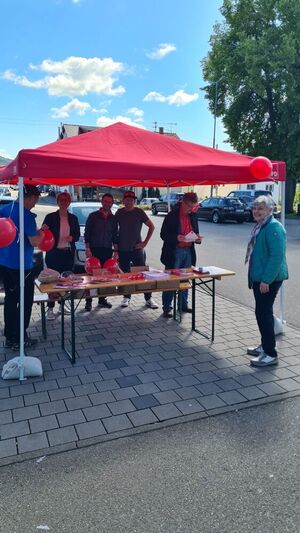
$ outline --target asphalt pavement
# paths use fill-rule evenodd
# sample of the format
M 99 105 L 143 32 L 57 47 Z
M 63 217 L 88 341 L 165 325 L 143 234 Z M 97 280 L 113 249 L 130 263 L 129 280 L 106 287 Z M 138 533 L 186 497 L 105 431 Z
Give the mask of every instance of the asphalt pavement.
M 300 397 L 282 402 L 246 409 L 117 440 L 91 447 L 7 466 L 1 468 L 0 533 L 32 533 L 38 531 L 47 531 L 59 533 L 296 533 L 300 531 L 300 510 L 299 506 L 300 472 L 299 454 L 300 430 L 299 417 Z

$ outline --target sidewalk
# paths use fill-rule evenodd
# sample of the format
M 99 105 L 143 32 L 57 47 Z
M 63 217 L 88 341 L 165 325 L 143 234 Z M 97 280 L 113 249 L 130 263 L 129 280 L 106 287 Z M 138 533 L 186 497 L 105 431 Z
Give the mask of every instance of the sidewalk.
M 120 308 L 121 297 L 110 298 L 114 307 L 110 310 L 94 308 L 90 314 L 83 313 L 83 302 L 76 312 L 77 359 L 73 367 L 60 347 L 60 318 L 47 323 L 48 336 L 47 341 L 42 340 L 40 309 L 34 304 L 30 334 L 40 340 L 36 349 L 27 353 L 41 358 L 44 372 L 43 378 L 31 378 L 21 385 L 16 381 L 0 381 L 0 465 L 84 446 L 159 427 L 264 403 L 300 394 L 300 331 L 286 326 L 285 336 L 279 336 L 277 345 L 280 358 L 278 368 L 254 369 L 249 366 L 249 357 L 245 355 L 247 346 L 258 343 L 258 333 L 254 313 L 250 310 L 220 297 L 216 300 L 216 336 L 213 344 L 190 329 L 191 317 L 184 315 L 182 324 L 162 318 L 161 310 L 146 309 L 142 296 L 134 296 L 128 309 Z M 210 322 L 210 298 L 202 293 L 197 303 L 197 325 L 200 329 Z M 0 337 L 0 365 L 17 354 L 3 348 L 4 337 Z M 0 319 L 3 324 L 3 307 L 0 308 Z

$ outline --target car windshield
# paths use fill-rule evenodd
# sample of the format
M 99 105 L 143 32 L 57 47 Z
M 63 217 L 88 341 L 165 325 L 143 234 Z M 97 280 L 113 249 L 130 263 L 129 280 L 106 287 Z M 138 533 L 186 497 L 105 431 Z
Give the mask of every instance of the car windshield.
M 80 225 L 85 225 L 86 221 L 88 217 L 92 212 L 97 211 L 97 207 L 95 206 L 91 206 L 85 205 L 87 206 L 73 206 L 70 208 L 70 212 L 74 214 L 78 219 Z

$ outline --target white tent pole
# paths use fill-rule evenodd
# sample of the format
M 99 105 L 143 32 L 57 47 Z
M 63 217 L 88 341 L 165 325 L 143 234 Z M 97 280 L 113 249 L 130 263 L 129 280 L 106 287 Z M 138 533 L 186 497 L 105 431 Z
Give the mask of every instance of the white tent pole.
M 168 212 L 170 212 L 170 187 L 168 184 L 167 189 L 167 200 L 168 208 Z
M 284 228 L 285 226 L 285 197 L 286 185 L 285 181 L 282 181 L 280 186 L 281 190 L 281 216 L 280 220 Z M 280 290 L 280 318 L 282 325 L 284 322 L 284 288 L 283 283 Z
M 24 260 L 24 197 L 23 178 L 19 176 L 18 180 L 19 192 L 19 236 L 20 258 L 20 347 L 19 368 L 20 372 L 19 376 L 19 380 L 21 381 L 25 380 L 24 375 L 25 356 L 24 349 L 24 292 L 25 282 L 24 267 L 25 269 Z

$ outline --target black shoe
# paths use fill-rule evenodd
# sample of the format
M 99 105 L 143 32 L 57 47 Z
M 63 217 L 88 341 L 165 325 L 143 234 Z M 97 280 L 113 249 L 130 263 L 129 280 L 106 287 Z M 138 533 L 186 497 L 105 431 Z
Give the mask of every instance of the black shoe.
M 99 299 L 98 302 L 98 307 L 103 308 L 111 309 L 112 308 L 112 304 L 105 299 L 103 298 L 104 299 Z
M 163 311 L 163 316 L 166 318 L 172 318 L 173 316 L 172 312 L 170 311 Z
M 92 303 L 88 302 L 87 302 L 84 309 L 86 312 L 90 312 L 92 309 Z
M 29 348 L 35 348 L 38 342 L 37 339 L 34 339 L 29 337 L 24 340 L 24 349 Z M 14 351 L 18 351 L 20 348 L 20 344 L 19 342 L 15 342 L 12 348 Z
M 182 308 L 182 313 L 192 313 L 192 308 L 186 307 L 187 308 Z

